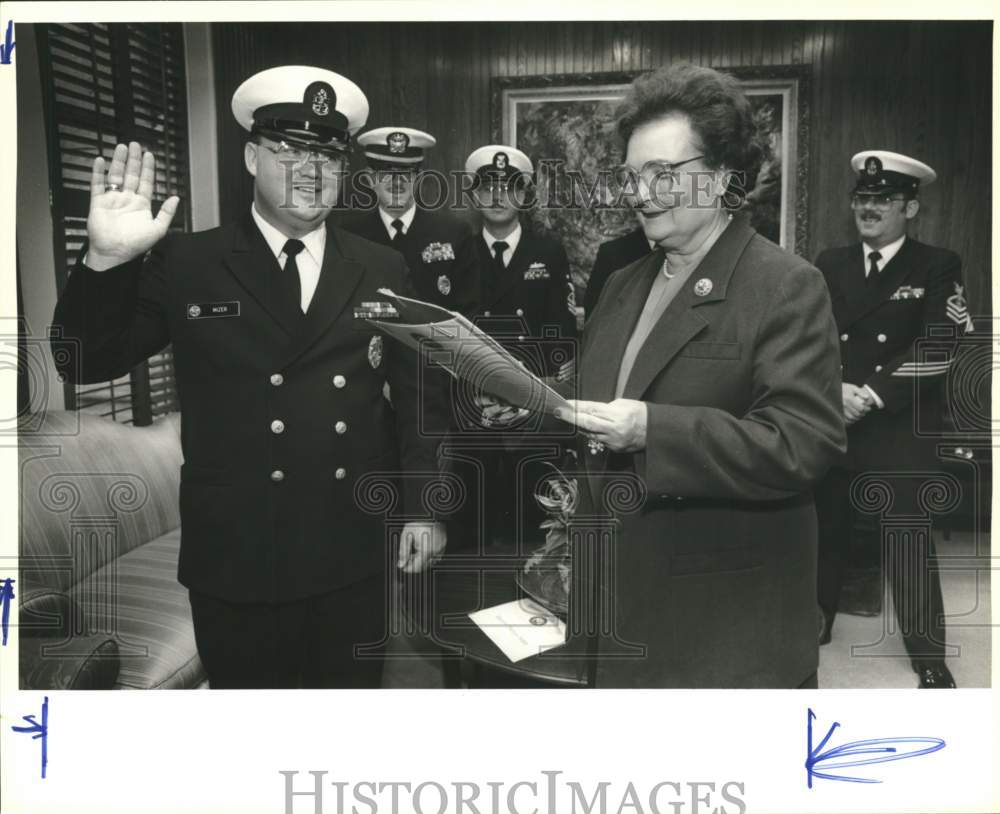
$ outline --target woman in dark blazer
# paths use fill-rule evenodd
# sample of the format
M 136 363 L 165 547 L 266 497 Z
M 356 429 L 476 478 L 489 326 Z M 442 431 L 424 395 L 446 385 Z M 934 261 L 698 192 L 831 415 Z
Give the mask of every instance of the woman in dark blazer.
M 613 625 L 597 640 L 596 685 L 639 687 L 814 687 L 818 661 L 815 575 L 817 540 L 816 517 L 810 490 L 845 448 L 837 337 L 826 287 L 818 270 L 757 234 L 737 211 L 754 180 L 760 161 L 749 104 L 735 80 L 710 69 L 679 64 L 636 79 L 623 105 L 617 127 L 627 147 L 626 162 L 616 175 L 636 209 L 647 238 L 658 245 L 651 254 L 612 275 L 585 330 L 579 373 L 580 398 L 561 417 L 578 425 L 586 439 L 577 523 L 616 528 L 596 579 L 590 568 L 578 575 Z M 624 501 L 616 483 L 631 485 L 632 494 Z
M 599 245 L 592 270 L 588 279 L 584 297 L 584 317 L 588 319 L 595 309 L 601 292 L 611 274 L 645 256 L 652 250 L 642 228 L 638 227 L 626 234 L 604 242 Z

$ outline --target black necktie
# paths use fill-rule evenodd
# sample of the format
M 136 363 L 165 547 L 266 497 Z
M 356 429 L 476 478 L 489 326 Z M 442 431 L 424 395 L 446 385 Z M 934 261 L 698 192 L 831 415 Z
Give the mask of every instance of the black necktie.
M 504 270 L 506 266 L 503 259 L 504 252 L 509 248 L 509 244 L 503 241 L 495 241 L 492 245 L 494 256 L 494 262 L 499 270 Z
M 397 218 L 392 221 L 391 225 L 395 232 L 395 233 L 391 239 L 392 244 L 398 242 L 404 234 L 403 229 L 404 224 L 402 220 Z
M 878 262 L 882 257 L 878 251 L 871 251 L 868 256 L 870 264 L 866 281 L 869 286 L 873 285 L 879 274 Z
M 287 302 L 293 309 L 293 313 L 301 314 L 301 286 L 296 257 L 305 247 L 302 241 L 295 239 L 288 239 L 284 245 L 283 250 L 287 257 L 285 265 L 281 273 L 281 289 Z

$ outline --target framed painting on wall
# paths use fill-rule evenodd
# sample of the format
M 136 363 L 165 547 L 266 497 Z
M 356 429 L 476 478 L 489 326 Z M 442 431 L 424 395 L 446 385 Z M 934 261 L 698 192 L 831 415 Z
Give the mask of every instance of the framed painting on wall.
M 612 205 L 610 194 L 601 180 L 612 167 L 622 162 L 622 151 L 615 128 L 615 111 L 635 74 L 605 73 L 494 78 L 492 92 L 493 136 L 496 141 L 518 147 L 535 163 L 539 205 L 531 214 L 535 224 L 559 237 L 567 250 L 574 284 L 584 290 L 599 244 L 632 230 L 636 224 L 633 213 Z M 809 67 L 787 65 L 723 69 L 739 80 L 751 102 L 765 152 L 763 164 L 747 203 L 752 225 L 765 236 L 789 250 L 805 255 L 807 251 L 808 206 L 807 189 L 809 113 Z

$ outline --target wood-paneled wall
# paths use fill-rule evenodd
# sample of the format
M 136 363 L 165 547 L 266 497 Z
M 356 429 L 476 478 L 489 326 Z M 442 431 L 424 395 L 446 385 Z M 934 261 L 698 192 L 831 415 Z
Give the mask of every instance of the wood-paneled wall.
M 914 155 L 935 167 L 940 180 L 922 193 L 922 210 L 912 234 L 920 240 L 953 248 L 963 256 L 969 300 L 975 313 L 986 314 L 990 308 L 991 111 L 991 22 L 731 22 L 425 23 L 363 23 L 215 24 L 213 34 L 220 150 L 220 207 L 223 222 L 244 211 L 252 189 L 242 164 L 242 133 L 231 117 L 228 100 L 239 83 L 253 72 L 281 64 L 311 64 L 330 68 L 356 80 L 371 101 L 370 125 L 400 124 L 429 129 L 439 140 L 426 165 L 439 171 L 461 167 L 470 150 L 491 140 L 490 79 L 502 76 L 647 70 L 677 60 L 719 67 L 806 64 L 812 69 L 809 195 L 809 256 L 855 239 L 847 198 L 854 180 L 847 161 L 857 150 L 882 148 Z

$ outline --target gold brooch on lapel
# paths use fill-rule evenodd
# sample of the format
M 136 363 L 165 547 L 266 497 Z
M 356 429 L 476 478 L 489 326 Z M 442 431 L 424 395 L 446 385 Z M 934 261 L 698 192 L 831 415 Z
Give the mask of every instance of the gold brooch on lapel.
M 437 282 L 437 288 L 442 295 L 447 296 L 451 290 L 451 281 L 447 275 L 439 275 Z
M 383 338 L 380 336 L 373 336 L 370 341 L 368 348 L 368 360 L 373 369 L 377 369 L 381 363 L 383 355 Z
M 696 296 L 703 297 L 708 295 L 713 290 L 713 284 L 711 280 L 707 278 L 700 278 L 695 284 L 693 289 Z

